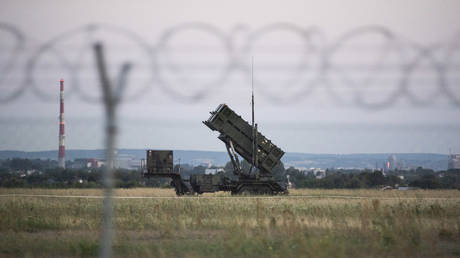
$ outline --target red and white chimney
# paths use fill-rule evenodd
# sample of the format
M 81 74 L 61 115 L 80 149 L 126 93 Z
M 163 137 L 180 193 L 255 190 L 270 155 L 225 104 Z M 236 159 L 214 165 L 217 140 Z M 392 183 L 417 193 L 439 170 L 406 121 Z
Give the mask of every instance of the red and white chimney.
M 65 168 L 65 135 L 64 108 L 64 81 L 62 78 L 60 81 L 60 105 L 59 126 L 59 147 L 58 162 L 58 166 L 62 168 Z

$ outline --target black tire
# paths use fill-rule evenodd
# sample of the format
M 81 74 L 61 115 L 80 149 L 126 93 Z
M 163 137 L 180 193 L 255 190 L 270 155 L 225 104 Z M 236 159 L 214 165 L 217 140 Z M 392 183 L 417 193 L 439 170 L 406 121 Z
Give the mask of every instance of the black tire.
M 243 186 L 238 192 L 239 196 L 240 195 L 248 196 L 253 194 L 252 189 L 248 186 Z
M 263 195 L 273 195 L 273 191 L 272 190 L 269 186 L 265 185 L 263 186 L 259 186 L 258 193 L 258 194 Z

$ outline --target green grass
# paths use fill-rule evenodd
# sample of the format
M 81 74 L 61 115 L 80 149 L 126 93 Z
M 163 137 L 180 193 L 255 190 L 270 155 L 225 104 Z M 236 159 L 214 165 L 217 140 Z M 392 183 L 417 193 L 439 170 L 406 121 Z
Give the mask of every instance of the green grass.
M 121 199 L 115 199 L 115 223 L 114 254 L 119 257 L 196 257 L 200 256 L 219 257 L 308 257 L 456 257 L 460 256 L 460 191 L 427 191 L 329 190 L 297 190 L 290 193 L 298 197 L 252 198 L 232 197 L 222 193 L 204 196 L 222 196 L 226 198 Z M 99 236 L 102 224 L 101 215 L 102 199 L 76 198 L 54 198 L 9 196 L 0 198 L 0 257 L 97 256 L 99 247 Z M 101 195 L 101 190 L 0 189 L 1 194 Z M 173 190 L 157 189 L 117 190 L 116 196 L 174 196 Z M 365 198 L 350 198 L 346 197 L 369 197 Z

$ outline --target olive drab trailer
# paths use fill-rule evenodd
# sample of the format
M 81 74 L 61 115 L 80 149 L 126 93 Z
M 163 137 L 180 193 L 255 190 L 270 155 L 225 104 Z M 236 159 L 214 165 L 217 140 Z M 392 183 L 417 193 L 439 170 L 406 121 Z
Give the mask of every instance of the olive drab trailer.
M 171 177 L 171 184 L 175 189 L 177 195 L 182 195 L 185 193 L 189 192 L 189 188 L 182 178 L 179 171 L 174 171 L 173 158 L 173 151 L 169 150 L 147 150 L 146 162 L 145 166 L 144 175 L 146 177 Z

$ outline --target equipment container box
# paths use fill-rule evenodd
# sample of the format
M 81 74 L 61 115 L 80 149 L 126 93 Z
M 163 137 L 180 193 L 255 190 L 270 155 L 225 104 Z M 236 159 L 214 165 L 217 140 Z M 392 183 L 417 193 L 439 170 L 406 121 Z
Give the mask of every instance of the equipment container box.
M 161 176 L 178 175 L 178 172 L 174 172 L 173 161 L 173 151 L 169 150 L 147 150 L 146 170 L 144 174 L 152 176 Z

